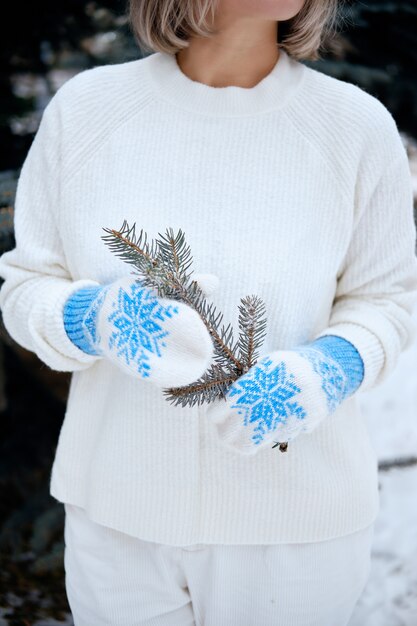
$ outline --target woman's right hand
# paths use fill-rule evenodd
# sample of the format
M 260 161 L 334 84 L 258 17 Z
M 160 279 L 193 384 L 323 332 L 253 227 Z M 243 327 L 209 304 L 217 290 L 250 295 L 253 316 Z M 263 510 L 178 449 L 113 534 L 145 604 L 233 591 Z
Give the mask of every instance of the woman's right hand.
M 207 370 L 214 355 L 214 345 L 209 332 L 199 314 L 190 306 L 182 302 L 156 296 L 154 291 L 142 285 L 138 278 L 129 275 L 107 285 L 87 287 L 73 293 L 64 306 L 64 323 L 67 334 L 74 343 L 85 352 L 105 356 L 129 375 L 148 380 L 162 387 L 183 386 L 196 380 Z M 208 280 L 214 275 L 201 275 L 202 283 L 207 282 L 209 291 L 215 290 L 216 282 Z

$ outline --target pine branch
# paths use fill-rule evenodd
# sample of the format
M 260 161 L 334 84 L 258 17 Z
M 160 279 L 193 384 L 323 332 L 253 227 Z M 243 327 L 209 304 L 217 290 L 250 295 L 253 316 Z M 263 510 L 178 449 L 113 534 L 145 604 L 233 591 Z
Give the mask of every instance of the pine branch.
M 127 263 L 134 265 L 141 277 L 141 281 L 143 285 L 149 288 L 155 288 L 160 296 L 162 297 L 166 288 L 165 284 L 166 278 L 163 268 L 157 259 L 158 251 L 158 247 L 157 242 L 148 243 L 147 239 L 147 235 L 142 228 L 138 237 L 135 232 L 136 228 L 136 223 L 130 228 L 125 219 L 120 230 L 105 228 L 102 229 L 109 234 L 101 237 L 111 251 Z
M 180 229 L 175 237 L 172 227 L 168 228 L 166 236 L 158 233 L 161 239 L 158 239 L 158 254 L 161 263 L 165 266 L 166 270 L 172 274 L 181 283 L 186 282 L 189 277 L 187 271 L 192 264 L 191 248 L 185 243 L 185 235 Z
M 225 364 L 232 362 L 239 372 L 243 372 L 243 365 L 236 357 L 233 350 L 233 337 L 230 325 L 219 331 L 218 326 L 222 318 L 222 314 L 218 314 L 213 304 L 207 302 L 204 294 L 197 282 L 190 279 L 192 272 L 187 272 L 192 262 L 191 250 L 185 243 L 185 237 L 181 228 L 175 237 L 172 228 L 167 229 L 165 236 L 158 233 L 161 238 L 149 245 L 146 234 L 141 230 L 140 235 L 136 238 L 135 225 L 130 229 L 125 219 L 120 230 L 102 228 L 109 234 L 101 237 L 112 251 L 118 256 L 127 262 L 134 265 L 143 285 L 149 288 L 155 288 L 159 296 L 181 301 L 189 305 L 199 314 L 212 338 L 219 361 Z
M 196 381 L 186 386 L 164 389 L 163 392 L 167 400 L 176 405 L 189 406 L 199 405 L 205 402 L 211 402 L 217 398 L 224 397 L 229 387 L 238 377 L 233 369 L 214 363 L 213 363 L 205 373 Z
M 223 313 L 217 313 L 214 304 L 207 302 L 203 291 L 196 281 L 193 281 L 189 284 L 184 285 L 178 280 L 176 291 L 176 298 L 187 304 L 199 314 L 213 340 L 216 354 L 219 356 L 220 362 L 231 363 L 241 372 L 243 371 L 243 365 L 236 357 L 233 347 L 233 328 L 229 323 L 227 327 L 222 326 L 219 332 L 218 327 L 223 317 Z
M 167 390 L 168 398 L 172 401 L 176 400 L 176 404 L 188 405 L 192 406 L 196 403 L 211 402 L 216 398 L 224 396 L 229 386 L 240 376 L 248 371 L 255 363 L 258 355 L 256 351 L 261 345 L 265 336 L 266 320 L 262 318 L 265 314 L 265 306 L 262 300 L 256 296 L 248 296 L 241 300 L 239 322 L 240 332 L 238 341 L 234 347 L 232 329 L 229 324 L 225 329 L 223 325 L 221 332 L 222 340 L 231 345 L 231 349 L 234 354 L 239 350 L 238 358 L 243 364 L 243 368 L 233 368 L 230 363 L 224 362 L 221 354 L 216 364 L 206 372 L 202 378 L 184 387 L 172 388 Z
M 247 296 L 241 300 L 239 307 L 239 325 L 240 331 L 238 341 L 238 357 L 244 364 L 245 372 L 249 370 L 255 363 L 258 357 L 257 351 L 261 346 L 266 334 L 266 326 L 267 322 L 266 318 L 262 319 L 265 314 L 266 310 L 264 302 L 256 295 Z
M 192 406 L 224 397 L 230 385 L 255 364 L 258 357 L 257 350 L 261 347 L 266 331 L 265 305 L 261 299 L 254 295 L 242 298 L 239 307 L 239 336 L 235 345 L 233 335 L 233 329 L 230 323 L 219 327 L 223 319 L 223 314 L 218 312 L 213 304 L 206 301 L 204 293 L 196 281 L 192 279 L 192 259 L 191 250 L 185 241 L 185 236 L 181 228 L 175 236 L 172 228 L 167 228 L 165 235 L 158 234 L 161 238 L 148 244 L 146 233 L 142 229 L 137 237 L 134 224 L 130 227 L 125 219 L 120 230 L 102 228 L 108 234 L 102 238 L 112 251 L 124 261 L 134 266 L 142 284 L 150 289 L 155 289 L 160 297 L 175 299 L 186 303 L 198 313 L 205 324 L 213 340 L 214 348 L 214 361 L 205 373 L 196 381 L 186 386 L 169 388 L 162 391 L 166 399 L 175 405 Z M 273 448 L 279 446 L 279 451 L 286 452 L 289 442 L 276 442 Z
M 155 266 L 156 262 L 155 259 L 159 250 L 155 242 L 150 245 L 147 241 L 147 234 L 142 230 L 137 238 L 135 233 L 136 223 L 130 229 L 125 219 L 119 232 L 113 229 L 103 228 L 103 230 L 109 234 L 101 237 L 109 247 L 111 251 L 128 263 L 134 263 L 139 270 L 145 271 Z
M 214 304 L 207 302 L 205 295 L 198 283 L 192 279 L 192 257 L 190 247 L 186 244 L 184 232 L 180 229 L 175 236 L 172 228 L 167 228 L 165 234 L 158 233 L 159 238 L 149 243 L 143 229 L 136 236 L 135 223 L 131 228 L 125 220 L 120 230 L 104 229 L 107 235 L 102 238 L 112 251 L 123 260 L 133 265 L 143 285 L 151 289 L 156 289 L 159 297 L 169 298 L 184 302 L 197 312 L 204 323 L 213 340 L 214 350 L 214 361 L 201 378 L 186 386 L 166 389 L 164 393 L 170 402 L 184 406 L 210 402 L 225 395 L 227 388 L 256 362 L 257 350 L 261 345 L 265 335 L 266 321 L 263 317 L 265 313 L 265 306 L 261 299 L 253 295 L 242 299 L 239 308 L 239 337 L 235 344 L 232 324 L 223 324 L 223 314 L 217 311 Z

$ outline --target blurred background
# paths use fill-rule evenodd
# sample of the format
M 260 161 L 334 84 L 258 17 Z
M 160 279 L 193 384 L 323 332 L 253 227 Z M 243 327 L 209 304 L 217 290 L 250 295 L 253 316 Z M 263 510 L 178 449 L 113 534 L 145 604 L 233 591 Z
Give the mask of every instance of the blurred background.
M 59 432 L 64 414 L 70 375 L 54 372 L 12 340 L 5 329 L 0 317 L 0 626 L 48 626 L 72 623 L 65 593 L 63 561 L 63 506 L 49 495 L 49 477 Z M 0 25 L 0 255 L 14 246 L 13 223 L 14 196 L 19 172 L 38 126 L 44 107 L 60 85 L 81 70 L 98 65 L 128 61 L 143 56 L 134 40 L 127 23 L 124 0 L 89 2 L 82 0 L 22 0 L 9 3 Z M 362 409 L 379 459 L 381 508 L 375 528 L 371 577 L 349 626 L 417 626 L 417 344 L 413 344 L 401 357 L 395 372 L 378 388 L 361 395 Z M 355 83 L 381 100 L 394 115 L 409 157 L 417 208 L 417 0 L 405 2 L 387 0 L 362 2 L 348 0 L 344 6 L 338 35 L 328 45 L 321 60 L 305 63 L 337 78 Z

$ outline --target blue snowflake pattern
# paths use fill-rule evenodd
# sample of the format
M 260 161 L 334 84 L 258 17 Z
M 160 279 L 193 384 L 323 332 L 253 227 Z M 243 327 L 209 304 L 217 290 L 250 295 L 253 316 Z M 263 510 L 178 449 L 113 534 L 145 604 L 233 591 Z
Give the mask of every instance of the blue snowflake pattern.
M 285 423 L 290 415 L 295 415 L 297 419 L 303 420 L 307 415 L 305 410 L 294 398 L 301 391 L 294 381 L 294 375 L 287 372 L 285 362 L 281 361 L 271 369 L 272 360 L 266 356 L 244 376 L 236 380 L 230 388 L 227 395 L 230 397 L 237 396 L 236 402 L 231 407 L 239 409 L 238 413 L 244 413 L 244 427 L 256 422 L 252 437 L 254 444 L 258 445 L 263 441 L 265 433 L 275 430 L 279 423 Z
M 319 350 L 311 348 L 297 350 L 299 354 L 309 360 L 312 365 L 315 372 L 320 375 L 322 382 L 322 388 L 326 396 L 329 412 L 333 412 L 341 402 L 347 394 L 347 377 L 341 366 L 335 360 L 328 357 Z
M 132 284 L 129 293 L 121 287 L 118 292 L 117 301 L 113 305 L 116 309 L 108 316 L 108 321 L 112 323 L 115 329 L 109 339 L 109 349 L 117 348 L 117 356 L 123 357 L 129 366 L 133 361 L 136 365 L 138 373 L 145 378 L 150 376 L 149 353 L 162 357 L 161 348 L 167 344 L 162 340 L 170 333 L 163 329 L 163 322 L 179 312 L 178 306 L 171 305 L 165 306 L 160 304 L 159 300 L 147 289 L 142 287 L 138 284 Z

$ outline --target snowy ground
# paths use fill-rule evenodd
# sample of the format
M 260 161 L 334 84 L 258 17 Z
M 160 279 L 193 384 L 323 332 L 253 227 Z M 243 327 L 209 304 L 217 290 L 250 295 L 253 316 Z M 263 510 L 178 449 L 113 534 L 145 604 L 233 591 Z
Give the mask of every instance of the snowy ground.
M 393 469 L 381 476 L 381 511 L 376 524 L 373 548 L 373 559 L 371 576 L 348 626 L 417 626 L 417 467 L 407 469 Z
M 380 461 L 408 459 L 411 464 L 380 472 L 380 498 L 381 508 L 375 527 L 372 571 L 367 585 L 348 626 L 417 626 L 417 464 L 412 464 L 412 458 L 417 458 L 417 340 L 409 349 L 402 353 L 397 367 L 390 377 L 375 389 L 361 394 L 361 404 L 371 437 Z

